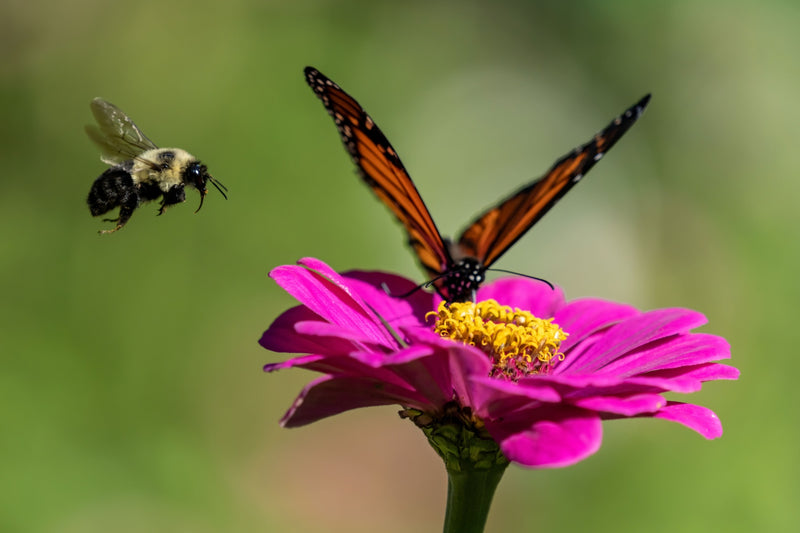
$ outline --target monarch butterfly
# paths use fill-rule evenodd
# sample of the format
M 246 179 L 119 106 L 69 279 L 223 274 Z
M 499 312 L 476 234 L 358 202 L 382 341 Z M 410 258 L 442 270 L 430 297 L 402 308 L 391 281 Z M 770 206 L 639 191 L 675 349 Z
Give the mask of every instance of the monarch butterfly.
M 364 181 L 405 227 L 409 243 L 438 293 L 447 303 L 475 299 L 475 292 L 484 279 L 486 270 L 524 234 L 593 167 L 642 114 L 650 99 L 650 94 L 645 96 L 587 142 L 557 160 L 543 177 L 525 186 L 476 218 L 462 233 L 455 243 L 441 236 L 426 206 L 393 147 L 373 120 L 355 100 L 335 83 L 313 67 L 306 67 L 304 71 L 307 82 L 333 118 L 345 146 Z

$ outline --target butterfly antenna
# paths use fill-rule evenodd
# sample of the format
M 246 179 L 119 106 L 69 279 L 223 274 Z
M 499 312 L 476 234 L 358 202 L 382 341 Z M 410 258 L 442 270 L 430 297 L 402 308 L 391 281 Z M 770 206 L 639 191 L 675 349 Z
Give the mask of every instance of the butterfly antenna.
M 429 282 L 424 283 L 415 287 L 409 291 L 405 293 L 397 295 L 392 293 L 390 289 L 386 283 L 382 281 L 381 286 L 385 293 L 390 297 L 403 299 L 413 294 L 419 290 L 423 288 L 427 288 Z
M 493 269 L 487 269 L 487 271 L 498 272 L 519 276 L 538 281 L 544 283 L 549 286 L 551 290 L 555 290 L 555 286 L 552 283 L 545 279 L 512 271 L 500 269 L 496 269 L 492 268 Z
M 418 285 L 409 291 L 405 293 L 398 295 L 392 294 L 388 286 L 385 282 L 381 283 L 381 286 L 386 294 L 389 296 L 397 298 L 405 298 L 413 294 L 421 289 L 426 289 L 432 287 L 436 281 L 448 275 L 450 273 L 446 272 L 439 275 L 428 281 Z
M 390 325 L 388 321 L 372 306 L 368 302 L 363 302 L 381 322 L 393 338 L 400 346 L 404 348 L 408 347 L 408 343 L 404 340 L 398 331 Z M 388 288 L 385 283 L 381 283 L 385 290 Z

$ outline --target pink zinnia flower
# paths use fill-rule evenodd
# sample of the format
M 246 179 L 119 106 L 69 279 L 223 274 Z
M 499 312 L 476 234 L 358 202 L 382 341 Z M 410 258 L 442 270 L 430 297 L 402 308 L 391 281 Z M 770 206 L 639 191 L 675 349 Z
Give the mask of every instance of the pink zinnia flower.
M 706 407 L 666 400 L 662 393 L 688 393 L 698 391 L 704 381 L 738 378 L 738 369 L 714 362 L 731 357 L 729 345 L 722 337 L 689 331 L 706 323 L 705 316 L 693 310 L 673 308 L 642 312 L 630 306 L 596 299 L 565 300 L 561 291 L 524 278 L 504 279 L 481 287 L 476 304 L 435 305 L 436 296 L 419 291 L 404 299 L 387 295 L 402 294 L 415 287 L 411 281 L 390 274 L 357 272 L 339 275 L 321 261 L 306 258 L 297 266 L 280 266 L 269 275 L 302 304 L 281 314 L 263 335 L 259 344 L 272 351 L 309 354 L 264 367 L 267 372 L 296 366 L 324 374 L 306 386 L 280 423 L 293 428 L 358 407 L 393 404 L 403 406 L 401 413 L 421 427 L 447 464 L 454 439 L 463 443 L 463 432 L 496 443 L 502 453 L 479 446 L 469 452 L 479 460 L 515 462 L 528 467 L 562 467 L 579 461 L 598 451 L 602 438 L 601 420 L 634 417 L 662 418 L 683 424 L 709 439 L 722 435 L 719 418 Z

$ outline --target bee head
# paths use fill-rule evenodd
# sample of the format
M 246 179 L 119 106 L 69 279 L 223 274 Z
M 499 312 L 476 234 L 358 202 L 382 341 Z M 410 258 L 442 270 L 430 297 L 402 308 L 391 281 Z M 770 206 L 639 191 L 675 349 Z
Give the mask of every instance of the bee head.
M 188 165 L 185 171 L 184 176 L 185 181 L 197 188 L 201 195 L 201 201 L 199 207 L 195 212 L 198 212 L 202 206 L 204 198 L 207 193 L 207 183 L 211 182 L 214 186 L 222 195 L 227 200 L 226 193 L 227 189 L 222 183 L 212 177 L 207 171 L 207 167 L 199 162 L 195 161 Z

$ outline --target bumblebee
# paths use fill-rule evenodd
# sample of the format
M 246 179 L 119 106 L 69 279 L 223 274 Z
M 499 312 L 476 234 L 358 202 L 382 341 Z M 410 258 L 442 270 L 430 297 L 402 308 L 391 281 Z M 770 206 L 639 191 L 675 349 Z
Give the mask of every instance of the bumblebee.
M 90 190 L 87 201 L 92 216 L 100 216 L 119 206 L 119 213 L 117 219 L 103 219 L 117 224 L 114 228 L 100 231 L 100 233 L 112 233 L 122 228 L 128 221 L 140 204 L 162 198 L 158 215 L 163 214 L 168 206 L 186 201 L 184 186 L 192 186 L 200 192 L 200 204 L 195 213 L 202 207 L 208 181 L 226 198 L 227 188 L 208 173 L 207 167 L 191 154 L 179 148 L 159 148 L 151 142 L 126 114 L 109 102 L 96 97 L 90 104 L 97 125 L 89 125 L 85 128 L 89 138 L 102 150 L 101 160 L 111 166 L 96 179 Z

